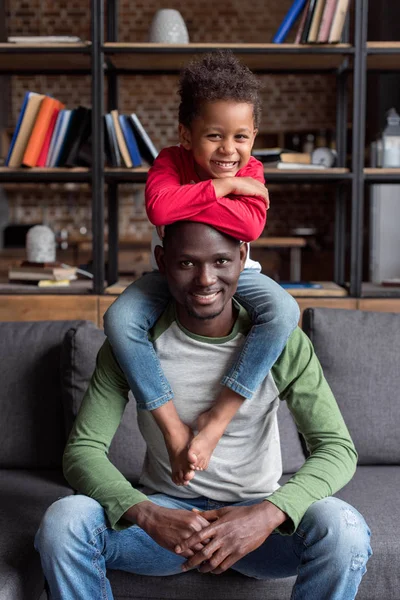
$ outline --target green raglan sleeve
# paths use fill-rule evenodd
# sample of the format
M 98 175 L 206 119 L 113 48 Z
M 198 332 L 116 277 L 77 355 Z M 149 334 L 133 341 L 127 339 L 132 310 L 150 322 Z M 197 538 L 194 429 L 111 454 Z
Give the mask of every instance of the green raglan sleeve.
M 147 500 L 146 496 L 134 488 L 108 459 L 108 452 L 113 437 L 118 427 L 128 400 L 129 386 L 112 352 L 110 343 L 106 340 L 98 353 L 95 370 L 72 430 L 64 453 L 63 462 L 64 475 L 71 486 L 79 492 L 95 499 L 104 507 L 112 528 L 122 529 L 130 525 L 121 518 L 128 508 L 142 501 Z
M 287 404 L 299 431 L 303 436 L 310 454 L 303 466 L 280 488 L 267 498 L 290 517 L 279 529 L 281 533 L 292 534 L 297 528 L 304 514 L 311 504 L 318 500 L 332 495 L 344 486 L 354 475 L 357 459 L 357 453 L 332 392 L 323 374 L 322 369 L 309 339 L 298 327 L 290 337 L 284 350 L 272 369 L 272 374 L 282 400 L 286 400 Z

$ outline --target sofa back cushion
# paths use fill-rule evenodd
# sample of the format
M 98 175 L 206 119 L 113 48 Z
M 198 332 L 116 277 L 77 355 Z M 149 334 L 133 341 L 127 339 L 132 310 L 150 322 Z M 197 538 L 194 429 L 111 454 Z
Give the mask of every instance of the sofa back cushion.
M 67 333 L 63 347 L 62 360 L 63 390 L 63 397 L 65 412 L 66 434 L 70 431 L 95 367 L 96 356 L 98 351 L 105 339 L 103 331 L 97 328 L 91 322 L 83 322 L 74 327 Z M 110 447 L 109 458 L 128 480 L 134 482 L 138 481 L 145 453 L 145 444 L 137 426 L 136 413 L 136 402 L 130 393 L 130 399 L 125 410 L 123 418 Z M 282 450 L 283 472 L 288 473 L 294 472 L 304 463 L 305 458 L 295 424 L 285 402 L 282 402 L 278 412 L 278 418 Z
M 66 434 L 68 435 L 72 427 L 73 422 L 78 412 L 84 395 L 95 367 L 97 353 L 105 339 L 104 333 L 90 322 L 83 322 L 71 328 L 65 338 L 62 353 L 62 376 Z M 121 422 L 110 447 L 109 458 L 128 480 L 136 482 L 140 475 L 145 453 L 145 444 L 137 426 L 136 409 L 136 403 L 131 394 L 129 394 L 129 401 L 127 405 Z
M 47 321 L 43 322 L 0 322 L 0 361 L 1 365 L 0 406 L 0 468 L 56 468 L 61 466 L 62 455 L 66 440 L 63 422 L 63 411 L 61 402 L 60 359 L 62 342 L 67 330 L 79 322 L 71 321 Z
M 400 428 L 400 404 L 399 400 L 400 364 L 400 314 L 366 312 L 362 311 L 318 308 L 305 310 L 303 318 L 303 328 L 313 343 L 326 377 L 334 393 L 359 455 L 359 464 L 365 465 L 380 464 L 400 464 L 400 445 L 398 441 L 398 432 Z

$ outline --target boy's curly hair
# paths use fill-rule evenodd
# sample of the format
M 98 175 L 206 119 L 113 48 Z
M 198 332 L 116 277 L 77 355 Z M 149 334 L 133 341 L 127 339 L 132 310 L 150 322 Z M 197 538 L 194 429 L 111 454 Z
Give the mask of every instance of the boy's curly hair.
M 190 62 L 181 72 L 178 92 L 181 98 L 179 109 L 179 120 L 185 127 L 190 128 L 193 119 L 198 116 L 204 103 L 221 100 L 232 100 L 238 102 L 253 104 L 255 128 L 259 126 L 261 115 L 261 100 L 259 92 L 261 83 L 248 67 L 241 63 L 230 50 L 219 50 L 205 55 L 200 59 Z

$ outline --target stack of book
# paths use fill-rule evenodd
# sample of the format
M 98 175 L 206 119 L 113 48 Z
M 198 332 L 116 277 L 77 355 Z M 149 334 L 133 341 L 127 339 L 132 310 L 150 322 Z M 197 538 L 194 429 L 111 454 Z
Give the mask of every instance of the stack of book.
M 58 100 L 49 96 L 30 91 L 26 92 L 5 163 L 9 167 L 62 167 L 91 166 L 91 109 L 83 106 L 70 110 Z M 104 116 L 105 132 L 105 159 L 108 166 L 129 168 L 141 166 L 143 160 L 151 165 L 158 153 L 136 114 L 120 115 L 116 109 Z
M 326 43 L 340 43 L 346 19 L 350 6 L 350 0 L 294 0 L 289 10 L 285 16 L 273 39 L 273 43 L 282 43 L 289 32 L 299 19 L 298 27 L 295 39 L 295 44 Z
M 276 148 L 266 148 L 262 149 L 253 149 L 252 155 L 265 164 L 265 168 L 290 169 L 317 169 L 326 168 L 324 166 L 316 164 L 312 164 L 312 157 L 310 153 L 304 152 L 297 152 Z
M 9 282 L 16 282 L 36 284 L 40 287 L 61 286 L 68 286 L 72 280 L 77 279 L 77 271 L 76 267 L 63 267 L 59 262 L 49 263 L 35 263 L 27 261 L 23 261 L 19 266 L 13 266 L 9 268 L 8 275 Z

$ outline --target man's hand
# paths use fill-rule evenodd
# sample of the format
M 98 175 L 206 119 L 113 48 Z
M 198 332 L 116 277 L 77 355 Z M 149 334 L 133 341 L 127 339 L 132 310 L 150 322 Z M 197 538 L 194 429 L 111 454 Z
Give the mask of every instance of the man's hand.
M 287 515 L 267 500 L 259 504 L 247 506 L 228 507 L 216 510 L 201 512 L 202 517 L 213 522 L 175 547 L 175 552 L 187 557 L 190 550 L 195 553 L 186 561 L 182 567 L 184 571 L 198 566 L 200 572 L 212 572 L 216 574 L 222 573 L 243 557 L 260 546 L 274 530 L 278 526 L 286 520 Z M 203 548 L 199 549 L 199 544 L 203 544 Z
M 133 506 L 124 514 L 124 518 L 140 527 L 161 546 L 173 552 L 177 545 L 182 545 L 186 540 L 202 530 L 204 528 L 209 526 L 209 522 L 200 512 L 180 509 L 173 509 L 162 507 L 150 501 L 145 501 Z M 202 549 L 203 543 L 192 543 L 188 551 L 182 551 L 180 554 L 185 557 L 189 557 L 193 555 L 193 551 L 197 551 Z
M 217 197 L 222 197 L 230 195 L 247 196 L 253 196 L 262 198 L 264 201 L 268 210 L 269 206 L 269 196 L 268 191 L 264 184 L 257 180 L 251 177 L 229 177 L 221 179 L 214 179 L 212 180 L 216 193 Z

